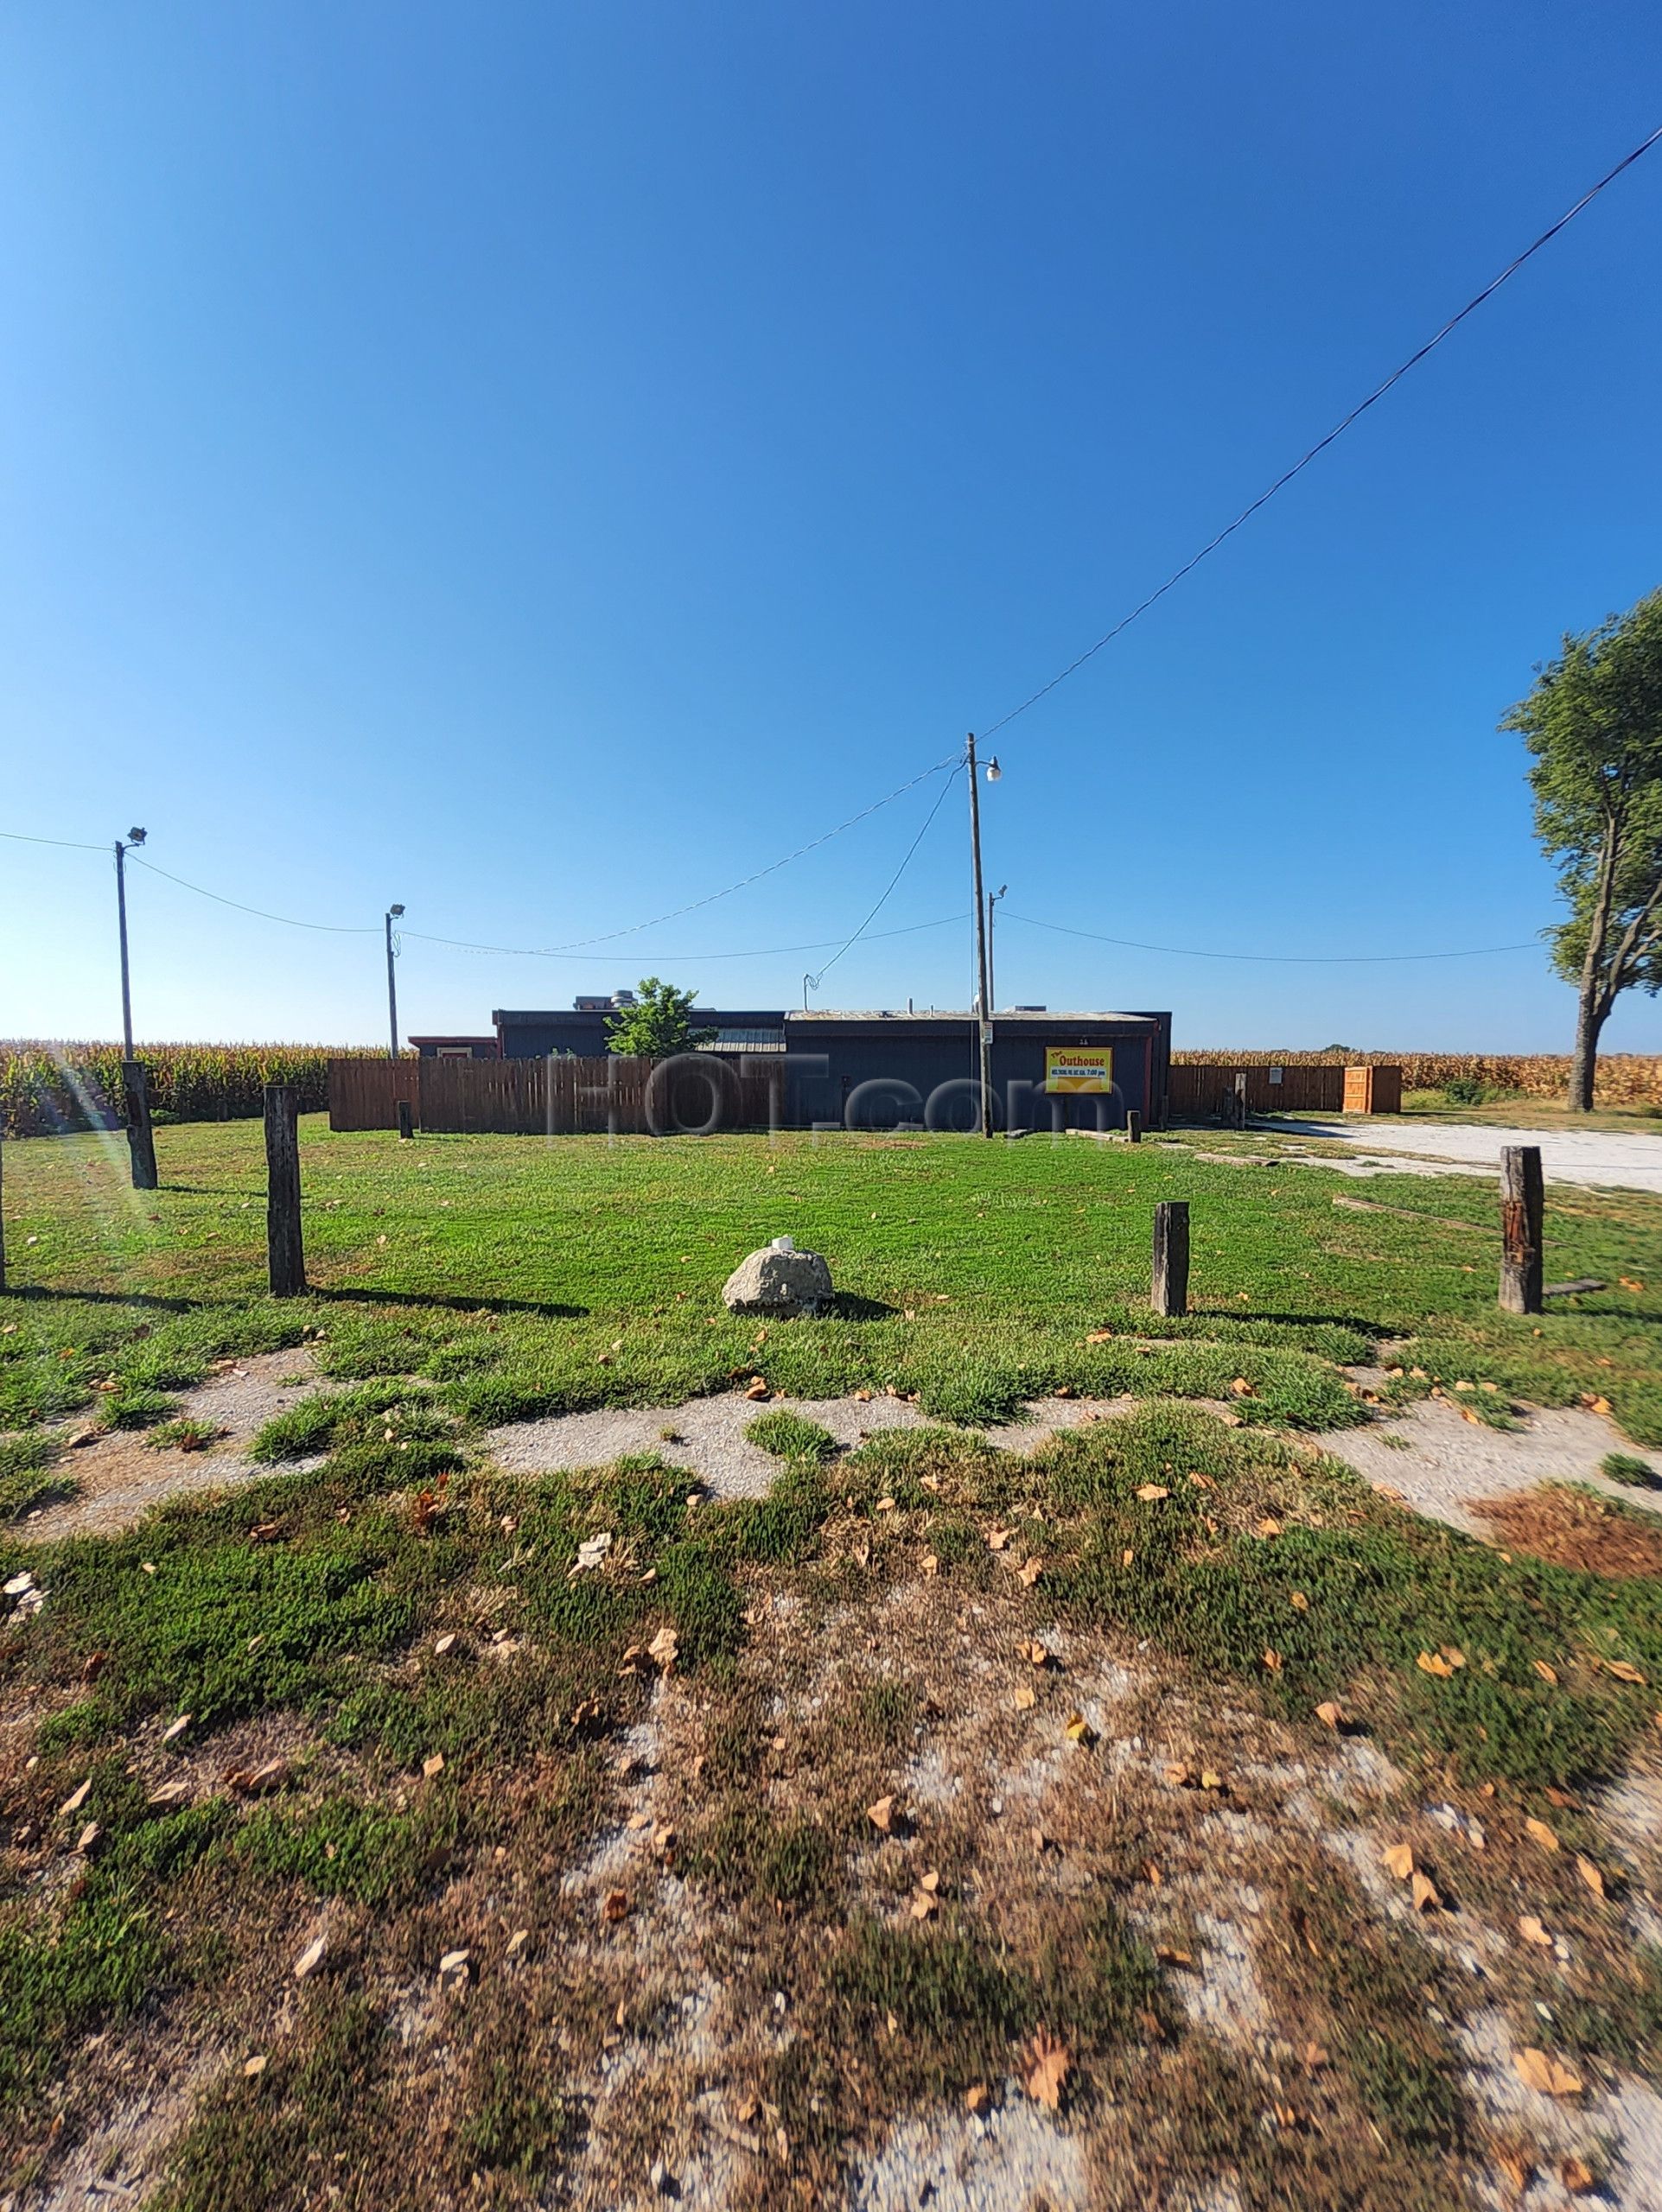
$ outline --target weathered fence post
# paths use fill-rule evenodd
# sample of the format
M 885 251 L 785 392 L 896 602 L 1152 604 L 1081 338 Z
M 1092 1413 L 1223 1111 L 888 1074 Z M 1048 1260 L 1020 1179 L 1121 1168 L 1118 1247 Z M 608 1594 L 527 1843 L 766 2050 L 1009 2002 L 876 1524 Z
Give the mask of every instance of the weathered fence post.
M 414 1134 L 412 1103 L 407 1099 L 401 1099 L 397 1102 L 398 1127 L 399 1137 L 404 1140 L 412 1140 Z
M 157 1189 L 159 1181 L 148 1090 L 148 1067 L 141 1061 L 125 1058 L 122 1063 L 124 1112 L 130 1150 L 132 1188 L 149 1191 Z
M 1188 1203 L 1175 1201 L 1157 1203 L 1154 1213 L 1151 1308 L 1156 1315 L 1181 1317 L 1187 1313 L 1189 1249 Z
M 1142 1134 L 1142 1116 L 1137 1109 L 1127 1109 L 1125 1116 L 1125 1134 L 1127 1141 L 1133 1144 L 1140 1143 Z
M 1533 1146 L 1507 1146 L 1501 1150 L 1502 1250 L 1499 1302 L 1501 1309 L 1525 1315 L 1543 1311 L 1543 1175 L 1540 1147 Z
M 268 1255 L 270 1290 L 277 1297 L 302 1294 L 307 1289 L 302 1236 L 300 1173 L 297 1140 L 297 1097 L 293 1087 L 270 1084 L 264 1089 L 264 1132 L 268 1178 Z

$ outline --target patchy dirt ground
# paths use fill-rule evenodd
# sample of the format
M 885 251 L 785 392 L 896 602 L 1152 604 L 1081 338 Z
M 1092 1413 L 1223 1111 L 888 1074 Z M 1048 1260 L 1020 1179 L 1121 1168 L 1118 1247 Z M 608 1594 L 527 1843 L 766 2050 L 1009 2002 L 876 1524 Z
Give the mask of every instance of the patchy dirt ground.
M 1613 1500 L 1652 1513 L 1662 1512 L 1662 1494 L 1612 1482 L 1599 1471 L 1602 1460 L 1613 1451 L 1644 1459 L 1662 1476 L 1662 1453 L 1639 1453 L 1607 1418 L 1582 1408 L 1532 1409 L 1517 1431 L 1495 1430 L 1464 1418 L 1454 1399 L 1430 1399 L 1372 1425 L 1323 1434 L 1322 1447 L 1357 1469 L 1374 1487 L 1423 1514 L 1479 1536 L 1490 1534 L 1480 1503 L 1530 1491 L 1544 1481 L 1584 1484 Z
M 150 1506 L 176 1493 L 219 1489 L 274 1471 L 248 1458 L 246 1446 L 264 1423 L 292 1406 L 315 1383 L 313 1354 L 302 1348 L 221 1362 L 211 1379 L 178 1394 L 181 1414 L 219 1433 L 208 1448 L 191 1451 L 151 1446 L 144 1430 L 95 1431 L 88 1441 L 65 1454 L 61 1473 L 76 1484 L 76 1495 L 28 1514 L 22 1525 L 28 1535 L 48 1541 L 73 1533 L 108 1534 L 135 1525 Z M 68 1423 L 65 1435 L 86 1434 L 88 1421 Z
M 762 1413 L 786 1410 L 819 1425 L 845 1448 L 883 1430 L 930 1427 L 929 1420 L 903 1396 L 878 1394 L 835 1399 L 804 1400 L 775 1395 L 762 1402 L 726 1393 L 661 1409 L 606 1409 L 505 1426 L 488 1433 L 484 1446 L 498 1465 L 519 1472 L 551 1471 L 602 1464 L 627 1453 L 652 1452 L 697 1474 L 716 1497 L 765 1496 L 780 1471 L 779 1458 L 749 1441 L 743 1432 Z M 1138 1402 L 1124 1396 L 1111 1400 L 1050 1399 L 1034 1402 L 1024 1420 L 990 1433 L 1004 1449 L 1028 1452 L 1060 1431 L 1122 1415 Z

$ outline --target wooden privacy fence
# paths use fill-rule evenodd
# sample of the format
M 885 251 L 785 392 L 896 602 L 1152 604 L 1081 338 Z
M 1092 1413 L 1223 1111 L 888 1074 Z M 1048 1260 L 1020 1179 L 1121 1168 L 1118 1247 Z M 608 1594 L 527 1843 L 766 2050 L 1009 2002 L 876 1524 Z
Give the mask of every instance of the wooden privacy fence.
M 356 1058 L 331 1058 L 328 1068 L 328 1102 L 332 1130 L 353 1131 L 396 1128 L 398 1103 L 403 1098 L 416 1108 L 421 1062 L 414 1058 L 393 1060 Z
M 1247 1112 L 1393 1112 L 1400 1110 L 1401 1070 L 1382 1066 L 1348 1070 L 1341 1065 L 1283 1064 L 1278 1082 L 1272 1082 L 1270 1065 L 1173 1062 L 1168 1075 L 1168 1114 L 1175 1120 L 1208 1119 L 1223 1113 L 1244 1082 Z
M 697 1054 L 664 1063 L 627 1056 L 485 1060 L 338 1061 L 330 1063 L 330 1124 L 336 1131 L 396 1128 L 399 1100 L 409 1101 L 417 1126 L 430 1133 L 526 1134 L 689 1134 L 767 1125 L 782 1112 L 783 1062 Z

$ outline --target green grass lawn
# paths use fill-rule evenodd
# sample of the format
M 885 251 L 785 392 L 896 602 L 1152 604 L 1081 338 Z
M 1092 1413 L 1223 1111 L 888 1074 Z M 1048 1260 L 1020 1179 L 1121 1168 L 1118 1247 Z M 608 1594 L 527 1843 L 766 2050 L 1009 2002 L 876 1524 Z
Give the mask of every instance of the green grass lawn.
M 1454 2025 L 1481 2005 L 1582 2068 L 1662 2073 L 1662 1974 L 1621 1935 L 1622 1877 L 1589 1793 L 1655 1738 L 1662 1615 L 1653 1577 L 1593 1575 L 1493 1550 L 1391 1506 L 1300 1433 L 1366 1416 L 1340 1369 L 1392 1343 L 1392 1363 L 1553 1403 L 1603 1395 L 1638 1441 L 1662 1439 L 1662 1201 L 1576 1190 L 1549 1202 L 1550 1274 L 1617 1285 L 1533 1322 L 1497 1312 L 1495 1193 L 1485 1185 L 1203 1160 L 1190 1142 L 505 1139 L 336 1137 L 302 1128 L 310 1297 L 265 1297 L 259 1132 L 246 1123 L 162 1131 L 162 1191 L 130 1192 L 122 1151 L 95 1138 L 15 1143 L 4 1155 L 11 1290 L 0 1300 L 0 1473 L 16 1505 L 53 1473 L 48 1425 L 95 1403 L 107 1422 L 154 1426 L 217 1357 L 306 1342 L 349 1389 L 281 1415 L 262 1443 L 275 1471 L 223 1495 L 176 1498 L 125 1535 L 38 1543 L 0 1528 L 0 1580 L 27 1568 L 48 1593 L 34 1618 L 0 1624 L 0 2188 L 22 2189 L 118 2120 L 134 2077 L 176 2085 L 157 2204 L 170 2212 L 538 2204 L 589 2170 L 587 2204 L 630 2202 L 693 2091 L 666 2074 L 679 1996 L 650 1934 L 662 1910 L 676 1974 L 691 1946 L 747 2026 L 695 2056 L 749 2141 L 730 2202 L 765 2209 L 837 2203 L 849 2162 L 909 2112 L 1002 2084 L 1041 2030 L 1071 2053 L 1070 2123 L 1155 2158 L 1111 2202 L 1239 2177 L 1242 2202 L 1449 2212 L 1489 2139 L 1461 2080 Z M 780 1461 L 770 1496 L 717 1504 L 655 1458 L 531 1479 L 492 1466 L 480 1431 L 508 1414 L 676 1401 L 756 1375 L 793 1395 L 896 1388 L 943 1421 L 991 1419 L 1048 1390 L 1135 1391 L 1149 1403 L 1022 1459 L 944 1425 L 836 1453 L 812 1423 L 759 1407 L 752 1434 Z M 1480 1990 L 1378 1910 L 1283 1807 L 1289 1761 L 1318 1774 L 1347 1741 L 1317 1713 L 1330 1700 L 1410 1777 L 1403 1811 L 1460 1939 L 1478 1916 L 1511 1946 Z M 1141 1928 L 1206 1853 L 1211 1810 L 1236 1821 L 1213 1876 L 1258 1885 L 1279 2018 L 1321 2062 L 1272 2094 L 1250 2061 L 1187 2028 L 1177 1982 L 1207 1939 L 1180 1923 L 1158 1952 Z M 743 1252 L 783 1231 L 828 1255 L 843 1304 L 834 1316 L 766 1328 L 724 1315 L 719 1287 Z M 1157 1671 L 1143 1780 L 1068 1716 L 1107 1663 Z M 991 1819 L 974 1793 L 983 1725 L 1080 1793 L 1056 1811 Z M 1194 1314 L 1157 1325 L 1145 1309 L 1151 1206 L 1191 1203 Z M 1417 1820 L 1420 1800 L 1446 1800 L 1488 1831 L 1481 1855 Z M 1159 1781 L 1158 1732 L 1181 1711 L 1194 1775 Z M 1563 1961 L 1512 1936 L 1521 1909 L 1569 1936 Z M 299 1984 L 290 1962 L 322 1928 L 328 1970 Z M 929 1770 L 968 1777 L 961 1807 L 917 1783 Z M 595 1851 L 638 1851 L 627 1876 L 590 1871 Z M 654 1809 L 633 1816 L 648 1729 Z M 868 1808 L 893 1797 L 905 1835 L 879 1834 Z M 438 1959 L 462 1948 L 472 1964 L 435 1995 Z M 1180 1402 L 1224 1395 L 1244 1426 Z
M 467 1425 L 608 1404 L 670 1404 L 755 1372 L 794 1395 L 894 1387 L 945 1419 L 997 1420 L 1052 1389 L 1217 1395 L 1244 1376 L 1248 1416 L 1315 1427 L 1355 1417 L 1331 1363 L 1361 1360 L 1381 1338 L 1412 1337 L 1417 1363 L 1559 1402 L 1603 1395 L 1636 1441 L 1662 1441 L 1662 1204 L 1637 1194 L 1554 1193 L 1547 1209 L 1550 1275 L 1605 1277 L 1614 1287 L 1532 1324 L 1496 1311 L 1496 1198 L 1476 1179 L 1380 1179 L 1364 1186 L 1401 1212 L 1356 1215 L 1334 1205 L 1359 1186 L 1311 1168 L 1232 1168 L 1196 1159 L 1194 1145 L 871 1138 L 557 1139 L 331 1135 L 319 1119 L 302 1125 L 308 1262 L 316 1296 L 281 1307 L 264 1299 L 263 1159 L 255 1124 L 175 1128 L 162 1137 L 162 1190 L 131 1192 L 119 1143 L 94 1138 L 18 1142 L 6 1150 L 12 1333 L 0 1337 L 0 1427 L 16 1428 L 82 1405 L 105 1374 L 118 1377 L 140 1422 L 217 1355 L 324 1333 L 323 1363 L 342 1377 L 428 1377 Z M 719 1288 L 742 1255 L 779 1232 L 829 1255 L 844 1310 L 824 1324 L 769 1332 L 725 1315 Z M 1160 1198 L 1186 1198 L 1192 1209 L 1192 1317 L 1156 1324 L 1145 1307 L 1152 1205 Z

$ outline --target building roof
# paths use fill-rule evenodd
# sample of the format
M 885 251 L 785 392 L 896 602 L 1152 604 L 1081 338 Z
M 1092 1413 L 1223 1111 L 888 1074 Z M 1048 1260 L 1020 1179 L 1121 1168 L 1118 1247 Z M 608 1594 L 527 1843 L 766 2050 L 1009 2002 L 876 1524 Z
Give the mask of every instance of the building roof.
M 818 1009 L 793 1010 L 785 1016 L 786 1022 L 970 1022 L 976 1018 L 972 1010 L 930 1009 L 914 1011 L 889 1009 L 841 1010 Z M 1165 1019 L 1162 1013 L 1020 1008 L 994 1010 L 991 1019 L 998 1024 L 1016 1023 L 1047 1026 L 1099 1022 L 1149 1022 Z

